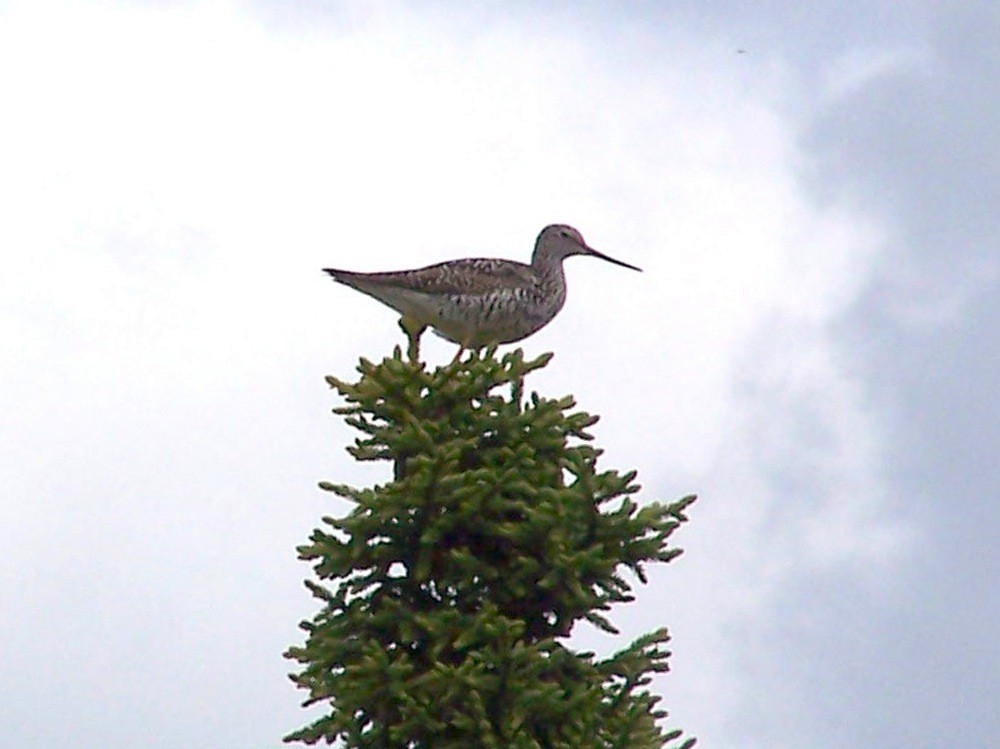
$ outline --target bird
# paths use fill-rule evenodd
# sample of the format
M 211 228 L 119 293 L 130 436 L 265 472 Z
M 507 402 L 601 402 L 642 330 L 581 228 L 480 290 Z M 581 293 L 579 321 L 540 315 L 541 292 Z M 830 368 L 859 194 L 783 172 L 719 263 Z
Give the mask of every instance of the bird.
M 459 345 L 454 361 L 458 361 L 465 350 L 515 342 L 530 336 L 549 323 L 563 307 L 566 297 L 566 281 L 562 263 L 565 258 L 577 255 L 592 256 L 638 272 L 640 268 L 602 253 L 589 246 L 579 231 L 567 224 L 551 224 L 542 229 L 536 240 L 530 265 L 506 259 L 470 258 L 449 261 L 411 270 L 366 273 L 330 268 L 321 269 L 336 281 L 372 297 L 401 314 L 400 325 L 409 338 L 408 356 L 415 361 L 419 358 L 419 338 L 428 326 L 443 338 Z

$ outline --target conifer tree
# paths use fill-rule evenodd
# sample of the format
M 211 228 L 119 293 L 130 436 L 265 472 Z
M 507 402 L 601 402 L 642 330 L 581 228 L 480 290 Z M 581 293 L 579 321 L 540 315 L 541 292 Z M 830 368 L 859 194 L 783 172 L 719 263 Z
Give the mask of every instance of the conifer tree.
M 357 383 L 327 378 L 348 404 L 335 410 L 363 434 L 348 450 L 358 461 L 388 461 L 393 468 L 391 481 L 363 489 L 324 482 L 319 486 L 354 503 L 346 517 L 325 517 L 299 555 L 312 563 L 319 582 L 305 582 L 323 607 L 311 621 L 301 623 L 307 641 L 285 653 L 302 667 L 291 679 L 310 694 L 305 704 L 326 703 L 329 712 L 285 739 L 310 744 L 323 740 L 353 749 L 655 749 L 692 746 L 695 742 L 661 726 L 665 713 L 647 687 L 653 673 L 667 671 L 667 630 L 652 631 L 606 659 L 572 649 L 566 639 L 575 623 L 584 620 L 610 633 L 618 633 L 606 615 L 612 605 L 633 600 L 626 570 L 644 583 L 646 563 L 671 561 L 681 551 L 667 544 L 694 496 L 668 504 L 636 504 L 636 472 L 599 471 L 589 429 L 598 418 L 576 410 L 572 396 L 553 400 L 524 390 L 524 377 L 549 363 L 551 353 L 526 362 L 520 348 L 498 359 L 492 350 L 433 370 L 397 350 L 378 365 L 362 358 Z

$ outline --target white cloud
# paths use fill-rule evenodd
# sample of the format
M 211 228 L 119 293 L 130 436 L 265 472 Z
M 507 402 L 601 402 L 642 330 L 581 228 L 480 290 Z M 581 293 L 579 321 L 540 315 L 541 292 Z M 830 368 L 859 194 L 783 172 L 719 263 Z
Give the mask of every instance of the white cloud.
M 33 636 L 29 620 L 44 606 L 62 616 L 63 568 L 74 565 L 87 594 L 73 604 L 87 625 L 78 646 L 115 658 L 93 617 L 114 617 L 124 629 L 170 630 L 153 616 L 190 625 L 153 672 L 169 679 L 175 659 L 214 663 L 237 674 L 246 651 L 258 655 L 262 691 L 224 703 L 236 714 L 250 702 L 285 700 L 289 710 L 258 730 L 288 730 L 300 719 L 276 654 L 296 636 L 291 625 L 311 608 L 289 556 L 327 500 L 310 495 L 314 479 L 369 480 L 330 447 L 349 438 L 323 414 L 332 403 L 319 378 L 325 371 L 348 374 L 357 355 L 378 356 L 400 340 L 392 312 L 321 278 L 323 264 L 373 270 L 414 266 L 460 255 L 528 256 L 535 233 L 548 221 L 571 221 L 600 249 L 645 268 L 643 275 L 583 259 L 569 260 L 570 301 L 557 321 L 525 345 L 530 352 L 556 349 L 557 359 L 535 384 L 549 393 L 576 392 L 583 408 L 604 414 L 597 431 L 609 466 L 638 467 L 652 497 L 701 490 L 692 525 L 678 540 L 690 553 L 661 577 L 677 604 L 620 615 L 635 629 L 676 621 L 675 651 L 694 654 L 668 682 L 675 716 L 706 739 L 734 745 L 724 720 L 753 690 L 730 643 L 734 633 L 765 626 L 775 591 L 790 579 L 843 562 L 873 548 L 896 549 L 900 533 L 884 516 L 879 426 L 830 329 L 867 280 L 881 237 L 872 220 L 840 208 L 813 206 L 798 188 L 794 125 L 776 104 L 784 93 L 780 64 L 748 70 L 730 47 L 647 34 L 634 45 L 583 37 L 572 25 L 499 18 L 459 39 L 453 21 L 428 13 L 382 11 L 377 20 L 354 17 L 349 27 L 277 32 L 227 3 L 141 8 L 89 5 L 37 6 L 24 3 L 7 10 L 0 50 L 0 86 L 19 116 L 2 125 L 0 192 L 13 217 L 0 226 L 0 245 L 16 248 L 3 280 L 3 411 L 18 414 L 1 429 L 17 460 L 3 467 L 5 527 L 16 527 L 14 585 L 44 580 L 30 605 L 3 629 L 19 639 Z M 228 632 L 249 626 L 245 651 L 212 654 Z M 424 349 L 435 362 L 451 357 L 451 346 L 427 338 Z M 167 590 L 168 601 L 143 594 L 136 612 L 133 593 L 144 584 Z M 139 689 L 146 675 L 123 670 L 118 690 Z M 202 622 L 198 611 L 227 601 L 219 622 Z M 218 693 L 185 681 L 191 694 L 212 702 Z M 36 543 L 50 532 L 72 541 L 50 548 Z M 103 721 L 77 706 L 86 725 Z
M 865 48 L 853 47 L 827 65 L 821 74 L 820 99 L 828 106 L 863 89 L 879 79 L 907 72 L 934 73 L 935 62 L 927 46 L 912 43 L 904 46 L 887 47 L 883 45 Z

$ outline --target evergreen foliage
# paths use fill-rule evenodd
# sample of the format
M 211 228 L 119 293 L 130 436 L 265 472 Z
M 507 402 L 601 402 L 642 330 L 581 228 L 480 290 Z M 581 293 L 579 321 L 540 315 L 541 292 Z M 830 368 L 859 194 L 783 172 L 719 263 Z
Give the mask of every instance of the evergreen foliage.
M 668 505 L 635 503 L 635 472 L 599 471 L 588 429 L 598 417 L 575 411 L 572 396 L 553 400 L 524 392 L 524 376 L 548 364 L 551 354 L 526 362 L 520 348 L 497 360 L 492 350 L 430 371 L 422 363 L 404 359 L 398 349 L 378 365 L 362 358 L 357 383 L 327 378 L 349 405 L 334 410 L 364 434 L 348 450 L 358 461 L 391 461 L 394 480 L 365 489 L 323 482 L 319 486 L 350 500 L 355 508 L 343 518 L 325 517 L 299 555 L 312 563 L 319 581 L 305 583 L 324 606 L 312 621 L 302 623 L 307 642 L 285 653 L 303 666 L 291 679 L 310 694 L 306 704 L 329 703 L 329 713 L 285 738 L 309 744 L 340 740 L 345 748 L 428 749 L 659 749 L 674 741 L 687 748 L 695 743 L 659 726 L 664 713 L 646 687 L 653 673 L 667 671 L 666 629 L 648 633 L 608 659 L 570 649 L 564 639 L 577 621 L 585 620 L 610 633 L 617 632 L 606 616 L 612 604 L 633 600 L 625 569 L 644 583 L 646 563 L 671 561 L 681 550 L 667 545 L 693 495 Z

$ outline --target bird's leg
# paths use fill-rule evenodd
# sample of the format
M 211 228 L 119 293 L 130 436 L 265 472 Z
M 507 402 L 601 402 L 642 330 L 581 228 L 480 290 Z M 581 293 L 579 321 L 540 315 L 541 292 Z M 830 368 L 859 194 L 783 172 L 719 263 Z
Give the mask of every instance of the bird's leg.
M 401 328 L 407 336 L 409 342 L 407 352 L 409 360 L 414 363 L 419 361 L 419 339 L 427 326 L 404 317 L 400 317 L 399 324 Z
M 401 481 L 406 478 L 407 456 L 403 455 L 394 457 L 393 470 L 393 477 L 394 481 Z

